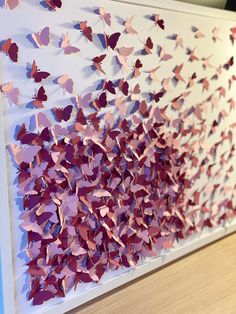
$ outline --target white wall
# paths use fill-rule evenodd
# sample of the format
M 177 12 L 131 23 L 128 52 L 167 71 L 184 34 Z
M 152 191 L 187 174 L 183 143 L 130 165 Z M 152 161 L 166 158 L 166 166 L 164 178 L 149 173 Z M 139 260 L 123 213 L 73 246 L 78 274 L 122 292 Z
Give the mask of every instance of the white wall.
M 217 8 L 224 9 L 225 5 L 227 1 L 228 0 L 175 0 L 178 1 L 185 2 L 189 3 L 196 4 L 204 6 L 214 7 Z

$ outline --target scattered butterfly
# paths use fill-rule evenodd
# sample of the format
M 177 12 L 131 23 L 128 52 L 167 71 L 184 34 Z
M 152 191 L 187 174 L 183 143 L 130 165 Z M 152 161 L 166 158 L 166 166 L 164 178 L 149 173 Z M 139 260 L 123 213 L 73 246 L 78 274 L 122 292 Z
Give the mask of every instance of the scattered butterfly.
M 103 90 L 106 91 L 107 91 L 112 94 L 116 94 L 115 88 L 113 83 L 110 79 L 109 81 L 104 81 L 103 86 Z
M 73 80 L 67 75 L 63 75 L 61 76 L 56 79 L 56 83 L 60 85 L 60 87 L 61 87 L 69 93 L 72 94 L 73 92 Z
M 155 93 L 155 91 L 152 95 L 151 93 L 152 100 L 154 100 L 157 104 L 160 100 L 164 95 L 166 93 L 163 91 L 162 91 Z
M 130 97 L 132 101 L 135 101 L 139 100 L 141 91 L 140 86 L 139 84 L 136 84 L 132 91 L 131 90 L 131 94 Z
M 212 38 L 213 42 L 222 41 L 222 39 L 221 39 L 219 34 L 220 32 L 220 28 L 216 27 L 215 26 L 212 30 Z
M 194 34 L 194 37 L 197 39 L 205 37 L 204 33 L 201 32 L 197 27 L 193 26 L 191 29 Z
M 141 71 L 140 70 L 143 66 L 142 61 L 141 63 L 140 59 L 137 59 L 134 66 L 133 70 L 133 74 L 132 76 L 136 78 L 140 76 L 141 75 Z
M 197 82 L 201 84 L 202 84 L 202 92 L 206 91 L 204 90 L 208 91 L 209 89 L 209 81 L 207 77 L 201 79 Z
M 43 108 L 44 106 L 43 102 L 47 101 L 48 98 L 46 94 L 45 90 L 43 86 L 41 86 L 35 95 L 33 99 L 33 104 L 35 108 Z
M 161 67 L 159 66 L 158 66 L 154 68 L 149 71 L 148 70 L 149 76 L 150 77 L 148 77 L 150 81 L 158 81 L 157 76 L 157 70 Z
M 10 39 L 5 40 L 1 43 L 0 50 L 0 51 L 4 53 L 8 56 L 9 56 L 10 60 L 14 61 L 12 62 L 17 62 L 18 60 L 18 48 L 17 44 L 12 42 L 12 39 L 8 38 Z
M 203 57 L 201 60 L 203 61 L 202 67 L 204 68 L 205 71 L 207 68 L 212 68 L 213 67 L 210 62 L 210 60 L 212 57 L 212 55 L 211 55 L 207 57 Z
M 71 105 L 69 105 L 64 108 L 53 108 L 52 111 L 55 117 L 58 122 L 64 121 L 68 121 L 71 117 L 71 112 L 72 114 L 73 106 Z
M 104 74 L 106 74 L 104 70 L 102 68 L 102 63 L 105 58 L 106 58 L 106 54 L 105 54 L 98 56 L 92 59 L 93 63 L 93 67 L 97 70 Z
M 79 29 L 82 33 L 88 40 L 92 42 L 93 40 L 93 34 L 91 26 L 88 26 L 88 21 L 86 20 L 81 22 L 74 25 L 75 30 L 76 29 Z
M 230 34 L 230 39 L 233 45 L 234 43 L 234 42 L 236 39 L 236 27 L 234 27 L 230 29 L 231 33 Z
M 181 72 L 183 68 L 183 63 L 180 65 L 175 67 L 173 71 L 175 75 L 174 78 L 178 83 L 180 81 L 185 82 L 184 78 L 182 77 Z
M 4 84 L 0 86 L 0 91 L 8 98 L 9 102 L 14 104 L 17 105 L 18 105 L 19 99 L 19 89 L 14 87 L 13 84 L 13 82 L 9 82 L 9 83 Z
M 99 110 L 101 108 L 103 108 L 107 106 L 107 97 L 106 92 L 102 92 L 93 102 L 94 107 L 98 109 Z
M 109 26 L 111 26 L 111 14 L 106 11 L 106 9 L 101 7 L 100 9 L 99 7 L 99 13 L 100 17 L 104 23 L 108 25 Z
M 163 30 L 165 29 L 165 24 L 163 19 L 161 19 L 159 14 L 155 15 L 152 15 L 151 19 L 154 21 L 155 25 L 156 26 L 157 26 Z
M 152 54 L 152 50 L 154 45 L 153 46 L 153 42 L 151 38 L 152 37 L 148 37 L 145 43 L 143 53 L 146 54 Z
M 197 76 L 196 72 L 195 71 L 189 79 L 187 86 L 187 88 L 190 88 L 194 86 Z
M 234 56 L 232 56 L 223 66 L 223 68 L 226 70 L 230 70 L 228 69 L 234 65 Z
M 41 48 L 43 46 L 48 46 L 48 45 L 50 41 L 50 31 L 49 27 L 44 27 L 42 30 L 36 33 L 34 33 L 28 36 L 29 39 L 33 44 L 36 48 Z
M 121 33 L 117 32 L 110 35 L 106 35 L 108 34 L 104 33 L 104 39 L 105 47 L 108 48 L 110 47 L 113 51 L 116 48 L 118 41 L 121 35 Z
M 126 21 L 124 23 L 125 28 L 125 32 L 129 34 L 138 34 L 136 30 L 133 28 L 132 23 L 135 16 L 134 15 L 126 19 Z
M 186 49 L 186 53 L 189 57 L 188 61 L 192 62 L 197 61 L 199 61 L 199 59 L 195 54 L 196 46 L 195 48 L 191 50 L 192 49 L 188 48 Z
M 12 10 L 18 6 L 19 4 L 19 0 L 4 0 L 0 2 L 0 6 L 4 6 L 5 4 L 5 7 L 10 8 L 8 9 Z
M 128 58 L 133 52 L 134 51 L 134 47 L 122 47 L 118 49 L 117 48 L 118 54 L 117 58 L 119 62 L 122 67 L 123 70 L 127 71 L 129 67 L 128 62 L 127 64 Z
M 184 42 L 183 37 L 178 34 L 173 34 L 167 37 L 167 38 L 171 40 L 174 40 L 175 42 L 175 49 L 179 48 L 177 47 L 182 47 L 180 48 L 184 49 Z
M 170 54 L 166 53 L 166 49 L 165 51 L 164 47 L 158 46 L 158 54 L 160 58 L 160 61 L 167 61 L 173 58 L 174 57 Z
M 62 0 L 44 0 L 43 3 L 44 4 L 48 7 L 48 9 L 55 11 L 57 9 L 62 7 Z
M 78 107 L 82 108 L 86 108 L 89 107 L 90 101 L 91 103 L 92 93 L 89 93 L 83 96 L 84 97 L 77 95 L 79 96 L 77 96 L 74 98 L 76 103 Z
M 119 82 L 119 86 L 118 86 L 120 91 L 126 96 L 128 96 L 129 88 L 129 83 L 123 79 L 122 78 Z
M 30 74 L 30 78 L 33 78 L 37 84 L 38 83 L 42 81 L 42 80 L 47 78 L 51 75 L 50 74 L 49 72 L 41 71 L 38 68 L 35 61 L 34 60 L 31 66 Z
M 80 51 L 80 49 L 71 45 L 69 40 L 69 36 L 68 32 L 64 34 L 63 33 L 61 40 L 59 44 L 59 47 L 63 49 L 64 53 L 64 54 L 69 55 L 73 53 L 76 53 Z

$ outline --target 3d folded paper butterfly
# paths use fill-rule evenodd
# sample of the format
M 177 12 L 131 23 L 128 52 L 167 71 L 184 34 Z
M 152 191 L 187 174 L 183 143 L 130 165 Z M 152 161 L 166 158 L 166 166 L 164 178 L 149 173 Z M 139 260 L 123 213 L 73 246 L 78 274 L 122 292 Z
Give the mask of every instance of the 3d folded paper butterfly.
M 32 44 L 33 44 L 35 48 L 41 48 L 43 46 L 48 46 L 48 45 L 50 41 L 50 31 L 49 27 L 44 27 L 42 30 L 36 33 L 30 34 L 27 37 Z
M 12 39 L 8 38 L 10 39 L 5 40 L 0 43 L 0 51 L 4 53 L 8 56 L 9 56 L 10 60 L 14 61 L 12 62 L 17 62 L 18 60 L 18 48 L 17 44 L 12 42 Z
M 4 0 L 0 1 L 0 7 L 10 8 L 8 9 L 12 10 L 18 6 L 19 4 L 19 0 Z
M 30 72 L 29 74 L 30 78 L 33 78 L 36 83 L 38 83 L 42 81 L 42 80 L 47 78 L 51 75 L 50 74 L 49 72 L 41 71 L 38 68 L 36 64 L 35 60 L 34 60 L 31 66 Z
M 9 102 L 14 104 L 17 105 L 18 105 L 19 99 L 19 89 L 14 87 L 13 84 L 13 82 L 9 82 L 0 86 L 0 91 L 8 98 Z
M 36 108 L 43 108 L 44 106 L 44 102 L 47 101 L 48 98 L 46 94 L 45 90 L 43 86 L 41 86 L 38 90 L 34 97 L 33 98 L 33 106 Z
M 74 46 L 72 46 L 69 40 L 69 36 L 68 32 L 64 34 L 63 33 L 61 40 L 59 44 L 59 47 L 63 49 L 64 53 L 64 54 L 68 55 L 79 52 L 80 50 L 80 49 Z

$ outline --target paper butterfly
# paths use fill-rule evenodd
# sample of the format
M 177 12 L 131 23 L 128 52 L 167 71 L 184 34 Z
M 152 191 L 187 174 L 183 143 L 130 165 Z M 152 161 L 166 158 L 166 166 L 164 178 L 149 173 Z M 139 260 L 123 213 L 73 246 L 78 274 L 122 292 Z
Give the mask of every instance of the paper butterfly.
M 45 90 L 43 86 L 41 86 L 35 95 L 33 99 L 33 104 L 35 108 L 43 108 L 44 106 L 43 102 L 47 101 L 48 98 L 46 94 Z
M 8 98 L 9 102 L 14 104 L 17 105 L 18 105 L 19 99 L 19 89 L 13 87 L 13 82 L 9 82 L 9 83 L 4 84 L 1 86 L 0 87 L 0 91 Z
M 40 32 L 34 33 L 28 36 L 29 39 L 33 44 L 36 48 L 41 48 L 43 46 L 48 46 L 48 45 L 50 41 L 50 32 L 49 27 L 44 27 Z
M 75 25 L 74 26 L 75 29 L 79 29 L 82 33 L 88 40 L 92 42 L 93 40 L 92 30 L 91 26 L 88 26 L 88 22 L 86 19 L 85 21 L 78 23 Z
M 42 80 L 47 78 L 51 75 L 50 74 L 49 72 L 41 71 L 38 68 L 35 61 L 34 60 L 31 66 L 30 74 L 30 78 L 33 78 L 37 84 L 38 83 L 42 81 Z
M 80 49 L 71 45 L 69 39 L 68 31 L 67 33 L 62 35 L 62 38 L 59 44 L 59 47 L 63 49 L 64 50 L 64 54 L 69 55 L 73 53 L 76 53 L 80 51 Z
M 13 43 L 11 39 L 10 38 L 4 41 L 3 42 L 0 47 L 0 51 L 4 53 L 8 56 L 9 56 L 10 60 L 14 61 L 12 62 L 17 62 L 18 60 L 18 47 L 16 43 Z

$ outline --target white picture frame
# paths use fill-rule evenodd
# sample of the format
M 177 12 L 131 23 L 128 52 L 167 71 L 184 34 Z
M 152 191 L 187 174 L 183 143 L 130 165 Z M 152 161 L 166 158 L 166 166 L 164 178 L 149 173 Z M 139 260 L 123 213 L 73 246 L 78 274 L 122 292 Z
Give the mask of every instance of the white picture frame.
M 140 264 L 136 269 L 131 269 L 124 272 L 119 272 L 107 280 L 105 275 L 101 283 L 83 291 L 79 291 L 77 296 L 76 293 L 68 294 L 64 300 L 59 299 L 39 307 L 32 313 L 47 314 L 61 314 L 92 300 L 149 272 L 157 269 L 199 248 L 219 239 L 236 231 L 236 219 L 222 227 L 220 227 L 210 230 L 205 230 L 200 234 L 194 236 L 184 241 L 174 249 L 171 249 L 168 254 L 163 253 L 157 258 L 148 259 Z M 13 254 L 12 252 L 13 248 L 12 242 L 11 227 L 13 217 L 10 216 L 10 212 L 8 190 L 8 181 L 6 161 L 6 150 L 5 133 L 6 131 L 4 121 L 3 105 L 4 100 L 0 98 L 0 149 L 1 153 L 0 158 L 0 171 L 1 175 L 0 186 L 0 243 L 1 253 L 2 275 L 3 297 L 4 313 L 9 314 L 13 314 L 17 313 L 17 300 L 15 297 L 14 271 L 12 258 Z M 159 8 L 188 14 L 203 16 L 211 18 L 236 22 L 236 13 L 210 8 L 169 0 L 110 0 L 111 3 L 132 4 L 136 6 L 149 6 L 155 8 Z

